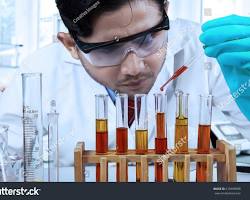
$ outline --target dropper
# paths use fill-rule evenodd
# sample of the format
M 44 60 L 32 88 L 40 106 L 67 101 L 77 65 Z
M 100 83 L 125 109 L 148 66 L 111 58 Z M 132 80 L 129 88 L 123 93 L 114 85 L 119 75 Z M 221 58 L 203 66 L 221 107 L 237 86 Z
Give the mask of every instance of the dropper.
M 165 87 L 172 81 L 175 80 L 181 75 L 190 67 L 203 55 L 201 54 L 200 54 L 197 56 L 192 57 L 189 61 L 177 70 L 170 78 L 160 89 L 163 93 Z

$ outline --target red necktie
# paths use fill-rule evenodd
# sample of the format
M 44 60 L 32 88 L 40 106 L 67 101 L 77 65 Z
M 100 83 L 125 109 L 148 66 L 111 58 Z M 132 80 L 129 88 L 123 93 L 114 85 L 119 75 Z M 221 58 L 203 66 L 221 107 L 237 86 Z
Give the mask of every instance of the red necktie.
M 135 100 L 129 100 L 128 103 L 128 122 L 129 128 L 131 126 L 134 120 L 135 116 L 134 101 Z

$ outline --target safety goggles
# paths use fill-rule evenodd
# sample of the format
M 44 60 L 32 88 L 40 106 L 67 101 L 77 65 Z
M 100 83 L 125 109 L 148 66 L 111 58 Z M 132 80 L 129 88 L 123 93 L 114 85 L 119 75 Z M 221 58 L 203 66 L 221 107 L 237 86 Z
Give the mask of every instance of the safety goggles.
M 163 16 L 163 20 L 157 25 L 143 32 L 130 36 L 123 38 L 116 38 L 112 41 L 97 43 L 87 43 L 80 41 L 76 35 L 72 34 L 73 37 L 78 47 L 85 58 L 90 63 L 95 66 L 99 67 L 108 66 L 115 66 L 121 64 L 127 55 L 127 54 L 131 52 L 135 53 L 138 57 L 143 58 L 152 55 L 164 46 L 164 44 L 166 41 L 166 35 L 160 32 L 164 30 L 169 30 L 169 19 L 164 9 Z

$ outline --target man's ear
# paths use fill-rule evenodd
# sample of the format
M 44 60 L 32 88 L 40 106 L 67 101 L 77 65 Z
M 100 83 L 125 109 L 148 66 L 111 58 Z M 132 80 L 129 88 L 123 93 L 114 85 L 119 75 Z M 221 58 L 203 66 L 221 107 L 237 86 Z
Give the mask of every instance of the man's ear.
M 170 2 L 167 0 L 164 1 L 164 7 L 167 14 L 168 12 Z
M 70 53 L 72 57 L 78 60 L 79 60 L 78 52 L 76 48 L 76 44 L 72 37 L 71 37 L 69 33 L 67 33 L 59 32 L 57 35 L 58 40 L 61 42 Z

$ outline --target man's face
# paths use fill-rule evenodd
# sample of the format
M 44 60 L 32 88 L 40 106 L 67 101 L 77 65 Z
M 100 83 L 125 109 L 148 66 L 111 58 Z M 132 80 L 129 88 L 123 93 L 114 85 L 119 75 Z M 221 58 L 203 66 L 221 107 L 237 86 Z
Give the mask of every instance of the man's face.
M 143 58 L 138 57 L 133 51 L 127 54 L 125 58 L 122 60 L 120 65 L 97 67 L 89 63 L 83 54 L 78 49 L 78 55 L 84 67 L 92 78 L 103 85 L 119 92 L 128 94 L 131 97 L 137 94 L 147 94 L 152 87 L 162 67 L 165 57 L 164 46 L 159 51 L 147 57 Z M 161 13 L 158 5 L 153 1 L 132 1 L 131 5 L 132 11 L 129 4 L 126 5 L 117 10 L 102 14 L 101 17 L 97 18 L 94 24 L 93 33 L 90 37 L 84 38 L 79 38 L 83 41 L 89 43 L 96 43 L 114 40 L 115 37 L 123 38 L 142 32 L 151 28 L 158 24 L 162 19 L 162 13 Z M 156 34 L 161 34 L 164 40 L 166 32 L 164 31 L 153 33 Z

